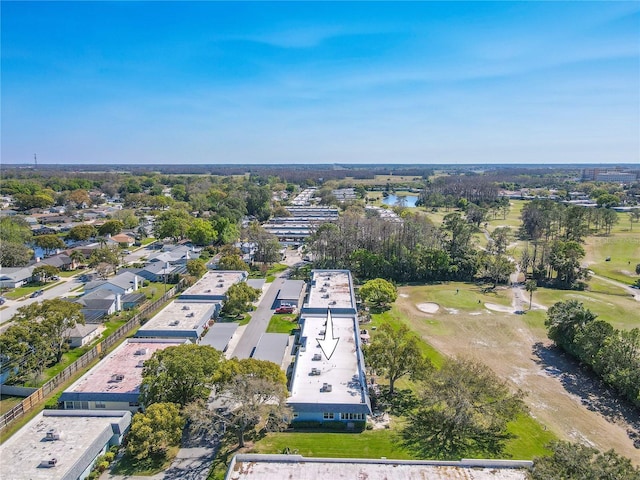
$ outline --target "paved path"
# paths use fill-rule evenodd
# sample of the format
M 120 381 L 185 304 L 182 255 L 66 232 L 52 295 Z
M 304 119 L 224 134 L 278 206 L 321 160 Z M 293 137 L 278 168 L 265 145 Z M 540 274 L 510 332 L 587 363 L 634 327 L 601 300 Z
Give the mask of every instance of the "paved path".
M 598 279 L 608 283 L 622 288 L 626 291 L 633 297 L 635 301 L 640 302 L 640 290 L 632 288 L 630 285 L 609 278 L 594 274 L 591 274 L 591 277 L 598 278 Z
M 249 358 L 253 350 L 256 346 L 262 334 L 265 333 L 273 313 L 273 305 L 277 295 L 284 283 L 284 279 L 280 278 L 276 278 L 270 285 L 267 291 L 264 295 L 257 309 L 253 312 L 252 317 L 231 356 L 241 359 Z

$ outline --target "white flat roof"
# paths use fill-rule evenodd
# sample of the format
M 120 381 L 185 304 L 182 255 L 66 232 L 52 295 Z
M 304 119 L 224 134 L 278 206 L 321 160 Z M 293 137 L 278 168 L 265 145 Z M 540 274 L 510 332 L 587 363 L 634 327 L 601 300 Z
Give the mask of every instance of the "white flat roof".
M 311 286 L 309 292 L 308 300 L 304 307 L 313 308 L 356 308 L 352 293 L 351 277 L 348 271 L 342 270 L 312 270 Z
M 137 332 L 143 332 L 153 330 L 165 330 L 169 331 L 186 330 L 195 330 L 199 327 L 203 320 L 208 320 L 215 310 L 215 306 L 217 302 L 193 302 L 176 300 L 168 305 L 143 325 Z
M 209 271 L 199 280 L 195 284 L 184 291 L 180 296 L 190 296 L 194 295 L 209 296 L 224 296 L 230 286 L 243 280 L 248 274 L 243 271 L 227 271 L 217 270 L 215 271 Z
M 113 434 L 111 425 L 119 422 L 125 416 L 130 416 L 129 412 L 112 411 L 108 412 L 87 412 L 71 411 L 65 414 L 60 412 L 50 417 L 46 411 L 40 413 L 8 439 L 0 447 L 0 476 L 6 479 L 61 480 L 75 472 L 75 479 L 82 473 L 81 459 L 92 445 L 98 454 L 98 447 L 104 446 Z M 53 458 L 58 460 L 54 468 L 40 468 L 40 462 Z M 57 440 L 46 440 L 46 433 L 53 429 L 61 433 L 61 438 Z
M 277 480 L 292 478 L 297 480 L 350 479 L 386 480 L 519 480 L 526 480 L 531 461 L 517 462 L 486 460 L 451 462 L 389 460 L 338 459 L 307 458 L 299 455 L 257 455 L 245 454 L 235 456 L 229 467 L 226 480 L 246 480 L 250 479 Z
M 142 379 L 142 363 L 150 358 L 154 352 L 170 347 L 183 344 L 184 340 L 129 339 L 117 348 L 68 388 L 65 392 L 82 393 L 138 393 Z M 113 376 L 122 374 L 123 378 L 116 381 Z
M 354 315 L 344 316 L 332 315 L 334 337 L 339 339 L 336 348 L 328 360 L 319 345 L 317 339 L 325 336 L 326 315 L 312 315 L 304 314 L 302 322 L 301 339 L 306 337 L 306 348 L 299 348 L 291 386 L 291 395 L 287 402 L 291 404 L 345 404 L 356 405 L 365 404 L 365 394 L 361 386 L 366 383 L 358 363 L 358 354 L 356 350 L 357 334 L 357 321 Z M 321 391 L 325 383 L 331 385 L 331 391 Z M 312 375 L 312 369 L 318 369 L 320 375 Z

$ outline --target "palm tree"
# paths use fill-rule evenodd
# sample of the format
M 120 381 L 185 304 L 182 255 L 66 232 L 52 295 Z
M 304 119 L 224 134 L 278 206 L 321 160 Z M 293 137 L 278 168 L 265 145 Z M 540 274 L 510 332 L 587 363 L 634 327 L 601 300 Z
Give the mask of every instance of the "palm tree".
M 530 295 L 530 301 L 529 310 L 531 310 L 532 306 L 532 298 L 533 292 L 537 290 L 537 282 L 534 280 L 530 280 L 526 282 L 525 287 L 526 291 L 528 291 Z
M 73 250 L 70 255 L 71 260 L 76 264 L 83 264 L 86 262 L 86 258 L 84 254 L 79 250 Z

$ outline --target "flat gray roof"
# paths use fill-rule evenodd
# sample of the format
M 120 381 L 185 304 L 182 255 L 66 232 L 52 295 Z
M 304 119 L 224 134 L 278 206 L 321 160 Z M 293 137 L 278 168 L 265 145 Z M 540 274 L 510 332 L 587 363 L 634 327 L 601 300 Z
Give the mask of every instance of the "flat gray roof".
M 302 280 L 288 280 L 287 278 L 284 282 L 278 294 L 278 299 L 282 300 L 293 299 L 298 300 L 300 297 L 305 286 L 305 282 Z
M 280 366 L 283 360 L 285 352 L 289 343 L 289 335 L 281 333 L 264 333 L 260 338 L 253 354 L 252 358 L 260 360 L 270 361 Z
M 129 339 L 114 350 L 67 389 L 62 393 L 80 393 L 80 392 L 120 394 L 138 393 L 142 379 L 142 363 L 150 358 L 154 352 L 170 347 L 183 344 L 185 340 L 135 339 Z M 122 375 L 121 379 L 116 379 L 113 375 Z
M 234 284 L 244 280 L 247 276 L 247 272 L 243 271 L 230 271 L 216 270 L 214 271 L 209 271 L 199 280 L 181 294 L 181 297 L 197 296 L 223 298 L 226 294 L 229 287 Z
M 333 333 L 339 340 L 333 353 L 328 359 L 320 347 L 317 339 L 325 337 L 327 315 L 303 315 L 301 320 L 302 328 L 300 336 L 302 345 L 298 350 L 291 386 L 291 395 L 287 402 L 295 408 L 295 404 L 306 404 L 308 409 L 313 405 L 322 412 L 322 405 L 348 405 L 361 407 L 362 413 L 369 412 L 366 384 L 359 349 L 355 346 L 359 345 L 357 320 L 354 315 L 340 316 L 332 315 Z M 331 391 L 321 391 L 324 384 L 332 385 Z M 318 372 L 315 376 L 311 371 Z
M 215 312 L 216 302 L 201 302 L 183 301 L 178 299 L 168 305 L 143 325 L 141 326 L 136 335 L 143 336 L 144 332 L 151 331 L 165 331 L 170 332 L 190 330 L 197 330 L 201 325 L 212 317 Z
M 0 447 L 0 473 L 3 479 L 58 480 L 78 477 L 114 434 L 113 424 L 119 424 L 123 430 L 130 424 L 131 412 L 115 411 L 68 411 L 44 410 L 9 438 Z M 52 430 L 62 433 L 60 440 L 46 440 L 46 433 Z M 54 468 L 41 468 L 39 463 L 53 458 L 58 460 Z
M 387 480 L 526 480 L 528 470 L 533 462 L 527 461 L 489 460 L 464 460 L 457 462 L 417 461 L 394 460 L 319 458 L 309 458 L 298 455 L 272 455 L 240 454 L 233 458 L 228 470 L 225 480 L 246 480 L 250 479 L 277 480 L 293 478 L 297 480 L 354 479 Z
M 235 322 L 229 323 L 225 323 L 218 322 L 211 326 L 210 328 L 201 340 L 199 344 L 202 345 L 208 345 L 220 351 L 224 351 L 239 325 L 240 324 Z
M 353 292 L 350 272 L 346 270 L 312 270 L 311 285 L 309 292 L 308 300 L 304 307 L 312 309 L 322 308 L 341 309 L 346 308 L 351 309 L 355 312 L 356 307 Z

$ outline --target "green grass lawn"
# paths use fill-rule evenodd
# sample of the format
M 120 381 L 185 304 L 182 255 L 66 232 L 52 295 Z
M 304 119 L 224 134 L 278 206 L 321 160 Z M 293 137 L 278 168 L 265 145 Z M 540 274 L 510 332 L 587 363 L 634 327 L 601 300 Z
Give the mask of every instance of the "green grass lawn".
M 271 317 L 269 324 L 266 331 L 268 333 L 282 333 L 291 334 L 291 331 L 298 327 L 297 320 L 297 315 L 286 315 L 276 314 Z
M 635 273 L 635 268 L 636 264 L 640 263 L 640 226 L 637 232 L 631 233 L 619 233 L 609 236 L 593 236 L 586 239 L 585 246 L 586 255 L 584 260 L 591 270 L 599 275 L 619 281 L 626 284 L 632 284 L 639 277 Z M 607 257 L 611 260 L 606 261 Z
M 31 294 L 35 291 L 40 289 L 47 290 L 61 283 L 60 281 L 52 283 L 44 284 L 36 283 L 38 284 L 30 284 L 26 286 L 20 287 L 13 290 L 4 294 L 6 298 L 15 300 L 27 295 Z
M 610 294 L 586 291 L 571 291 L 540 288 L 534 294 L 534 300 L 548 307 L 559 301 L 576 300 L 582 303 L 587 308 L 598 315 L 599 318 L 608 322 L 617 329 L 629 329 L 640 327 L 640 317 L 639 304 L 630 297 Z
M 508 432 L 517 436 L 506 443 L 505 457 L 516 460 L 529 460 L 537 456 L 549 455 L 551 453 L 545 446 L 551 441 L 556 439 L 555 435 L 546 429 L 532 417 L 526 414 L 522 414 L 514 421 L 509 423 L 508 428 Z
M 79 272 L 76 270 L 73 270 L 69 271 L 61 271 L 57 274 L 61 277 L 63 277 L 67 278 L 72 277 L 78 274 Z
M 364 458 L 377 458 L 384 457 L 399 459 L 414 459 L 415 457 L 401 446 L 395 436 L 395 429 L 381 429 L 379 430 L 367 430 L 361 433 L 292 432 L 269 433 L 254 445 L 253 451 L 257 453 L 282 453 L 287 448 L 291 451 L 297 450 L 298 454 L 309 457 Z

